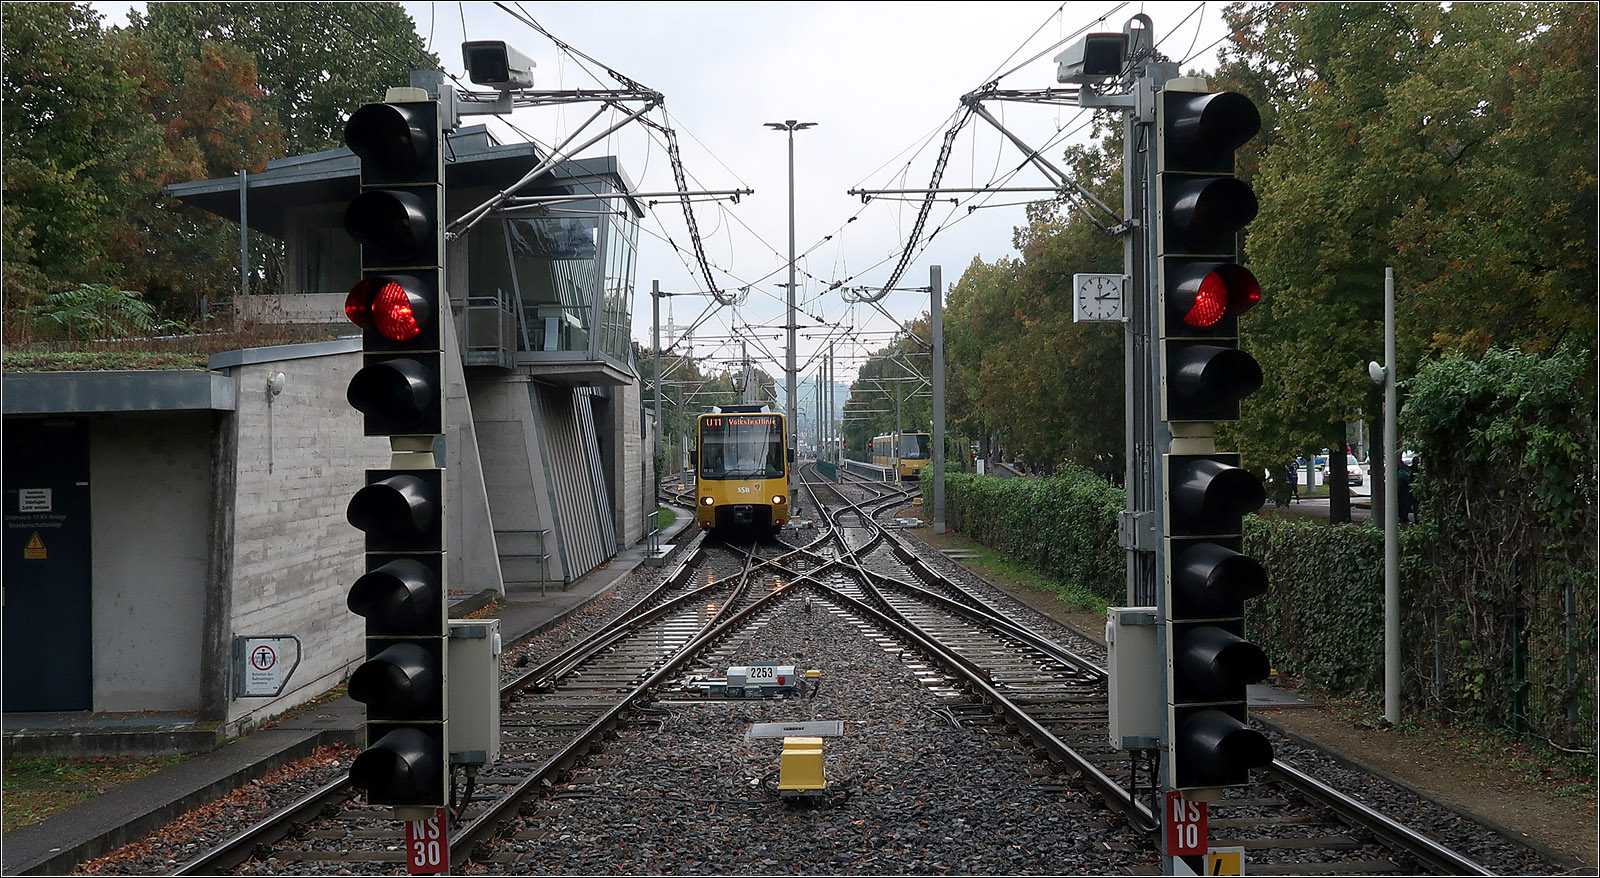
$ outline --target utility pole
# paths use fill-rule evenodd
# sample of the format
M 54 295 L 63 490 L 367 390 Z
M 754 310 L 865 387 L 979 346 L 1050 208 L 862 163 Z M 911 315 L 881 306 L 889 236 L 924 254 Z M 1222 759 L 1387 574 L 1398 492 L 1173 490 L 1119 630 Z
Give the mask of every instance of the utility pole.
M 1400 467 L 1396 421 L 1397 409 L 1395 363 L 1394 270 L 1389 266 L 1385 271 L 1384 305 L 1385 311 L 1384 364 L 1370 362 L 1368 368 L 1370 377 L 1384 388 L 1384 432 L 1381 467 L 1384 480 L 1383 511 L 1385 541 L 1385 632 L 1384 641 L 1385 663 L 1385 719 L 1392 724 L 1400 723 L 1400 648 L 1398 523 L 1398 472 Z
M 662 370 L 660 330 L 660 281 L 652 279 L 652 308 L 653 312 L 652 331 L 652 338 L 655 379 L 653 398 L 655 426 L 654 446 L 652 450 L 654 460 L 658 461 L 657 465 L 664 467 L 665 461 L 662 455 L 663 433 L 664 427 L 661 416 L 661 402 L 663 377 Z M 657 472 L 658 479 L 662 478 L 664 474 Z
M 1124 122 L 1124 220 L 1111 230 L 1124 235 L 1124 278 L 1080 275 L 1075 320 L 1126 320 L 1127 507 L 1119 524 L 1119 544 L 1128 550 L 1128 608 L 1112 608 L 1108 625 L 1112 742 L 1125 749 L 1154 751 L 1160 770 L 1152 785 L 1162 793 L 1156 809 L 1164 830 L 1162 874 L 1207 874 L 1206 803 L 1221 799 L 1223 788 L 1248 784 L 1250 770 L 1272 762 L 1271 743 L 1248 725 L 1247 686 L 1266 677 L 1271 665 L 1261 648 L 1244 639 L 1245 601 L 1268 591 L 1266 569 L 1243 553 L 1243 518 L 1266 500 L 1259 477 L 1242 468 L 1240 454 L 1216 449 L 1216 423 L 1239 419 L 1239 401 L 1262 386 L 1260 365 L 1239 346 L 1238 317 L 1261 299 L 1260 283 L 1238 260 L 1238 233 L 1257 215 L 1258 199 L 1235 175 L 1234 153 L 1261 128 L 1257 107 L 1242 93 L 1210 92 L 1204 79 L 1178 76 L 1178 65 L 1155 52 L 1152 20 L 1143 14 L 1132 17 L 1121 33 L 1091 33 L 1057 57 L 1057 81 L 1079 83 L 1078 106 L 1122 110 Z M 1108 317 L 1096 307 L 1109 297 L 1126 303 L 1126 313 Z
M 827 363 L 827 386 L 826 390 L 827 408 L 827 426 L 826 434 L 829 444 L 829 459 L 837 465 L 839 461 L 839 452 L 837 447 L 834 420 L 833 416 L 836 409 L 835 389 L 834 385 L 835 379 L 834 344 L 830 341 Z
M 813 127 L 818 123 L 787 120 L 781 123 L 771 122 L 763 124 L 767 127 L 788 132 L 789 219 L 789 245 L 786 324 L 787 334 L 786 372 L 787 414 L 790 450 L 794 450 L 797 435 L 796 408 L 797 385 L 796 374 L 796 256 L 795 231 L 794 131 Z M 794 510 L 798 493 L 797 488 L 790 486 L 790 509 Z
M 945 402 L 944 381 L 945 359 L 942 312 L 942 267 L 934 264 L 930 269 L 930 342 L 932 349 L 932 367 L 933 421 L 932 428 L 934 496 L 934 533 L 946 532 L 945 507 Z

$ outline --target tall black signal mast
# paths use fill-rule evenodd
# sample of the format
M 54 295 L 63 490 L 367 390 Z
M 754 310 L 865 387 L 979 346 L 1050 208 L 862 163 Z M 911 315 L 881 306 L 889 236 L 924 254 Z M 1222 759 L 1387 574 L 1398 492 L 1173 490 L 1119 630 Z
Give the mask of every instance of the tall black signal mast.
M 1257 201 L 1249 186 L 1234 176 L 1234 153 L 1260 130 L 1259 112 L 1244 94 L 1210 92 L 1203 78 L 1178 77 L 1178 65 L 1154 53 L 1151 20 L 1139 14 L 1118 34 L 1089 34 L 1058 57 L 1058 82 L 1079 84 L 1077 105 L 1124 111 L 1124 161 L 1124 276 L 1080 275 L 1075 280 L 1077 320 L 1124 321 L 1128 505 L 1119 528 L 1119 541 L 1128 551 L 1128 607 L 1111 610 L 1112 743 L 1153 759 L 1161 797 L 1155 809 L 1164 830 L 1163 873 L 1206 874 L 1205 803 L 1220 798 L 1221 788 L 1248 783 L 1250 770 L 1272 762 L 1270 742 L 1247 725 L 1246 686 L 1267 676 L 1269 663 L 1263 651 L 1245 637 L 1244 602 L 1265 592 L 1268 578 L 1260 563 L 1242 553 L 1242 518 L 1265 502 L 1261 481 L 1240 466 L 1239 455 L 1216 450 L 1215 423 L 1239 418 L 1239 403 L 1264 382 L 1259 364 L 1239 346 L 1238 318 L 1262 298 L 1258 281 L 1239 261 L 1238 235 L 1256 215 Z

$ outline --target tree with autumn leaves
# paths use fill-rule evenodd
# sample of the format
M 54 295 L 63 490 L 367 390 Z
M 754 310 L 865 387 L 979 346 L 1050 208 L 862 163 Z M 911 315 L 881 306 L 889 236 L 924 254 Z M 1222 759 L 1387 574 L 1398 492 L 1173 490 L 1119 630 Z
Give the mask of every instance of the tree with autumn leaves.
M 1343 446 L 1348 421 L 1378 422 L 1382 394 L 1366 375 L 1366 362 L 1382 358 L 1383 270 L 1392 265 L 1397 274 L 1399 374 L 1403 381 L 1440 356 L 1509 347 L 1542 354 L 1566 345 L 1593 346 L 1595 338 L 1595 6 L 1581 3 L 1235 3 L 1225 13 L 1233 33 L 1210 87 L 1244 92 L 1262 111 L 1262 132 L 1239 153 L 1239 172 L 1260 199 L 1260 213 L 1242 237 L 1245 263 L 1261 281 L 1264 301 L 1241 320 L 1242 345 L 1261 362 L 1267 384 L 1243 403 L 1241 421 L 1223 425 L 1223 441 L 1258 471 L 1322 448 Z M 950 376 L 955 419 L 1010 438 L 1007 446 L 1093 466 L 1092 455 L 1121 447 L 1121 335 L 1099 325 L 1072 325 L 1068 285 L 1072 272 L 1120 271 L 1119 245 L 1086 222 L 1037 206 L 1017 239 L 1021 260 L 975 261 L 950 292 Z M 1079 181 L 1105 182 L 1116 204 L 1121 150 L 1102 146 L 1099 165 L 1081 168 Z
M 1029 226 L 1017 230 L 1014 240 L 1021 259 L 1004 258 L 991 265 L 976 259 L 949 292 L 946 328 L 949 406 L 955 431 L 1004 446 L 1008 457 L 1020 457 L 1038 468 L 1070 460 L 1117 479 L 1124 469 L 1123 333 L 1120 324 L 1074 323 L 1072 275 L 1078 272 L 1121 272 L 1122 244 L 1079 212 L 1058 203 L 1042 202 L 1028 207 Z M 1079 182 L 1109 203 L 1118 202 L 1121 183 L 1121 139 L 1111 135 L 1103 145 L 1071 148 L 1067 158 Z
M 1476 354 L 1498 345 L 1542 354 L 1567 343 L 1592 346 L 1595 336 L 1595 6 L 1581 3 L 1384 3 L 1306 4 L 1234 4 L 1225 13 L 1235 33 L 1212 86 L 1245 92 L 1262 109 L 1263 133 L 1241 153 L 1241 171 L 1261 200 L 1260 216 L 1247 230 L 1244 253 L 1264 290 L 1263 303 L 1242 321 L 1243 342 L 1262 365 L 1268 384 L 1244 403 L 1242 419 L 1231 433 L 1248 460 L 1264 465 L 1344 442 L 1346 421 L 1379 422 L 1381 390 L 1366 377 L 1366 362 L 1382 359 L 1383 268 L 1396 269 L 1398 374 L 1407 380 L 1426 362 L 1451 353 Z
M 183 206 L 162 193 L 167 184 L 261 170 L 271 158 L 337 146 L 342 120 L 355 105 L 381 97 L 384 87 L 407 83 L 410 69 L 437 67 L 399 4 L 154 3 L 125 27 L 105 27 L 98 13 L 82 3 L 17 3 L 0 9 L 4 31 L 4 296 L 8 342 L 32 339 L 40 307 L 67 292 L 100 289 L 123 291 L 122 302 L 147 305 L 162 321 L 192 322 L 202 299 L 226 300 L 238 286 L 238 227 Z M 351 59 L 339 50 L 341 44 L 358 45 L 373 56 Z

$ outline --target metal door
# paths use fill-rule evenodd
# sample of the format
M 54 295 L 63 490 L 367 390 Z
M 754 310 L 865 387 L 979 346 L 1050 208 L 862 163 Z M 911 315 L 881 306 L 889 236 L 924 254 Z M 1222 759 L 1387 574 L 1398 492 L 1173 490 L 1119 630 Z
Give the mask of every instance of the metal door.
M 92 709 L 90 500 L 88 421 L 80 419 L 7 419 L 4 428 L 4 712 Z

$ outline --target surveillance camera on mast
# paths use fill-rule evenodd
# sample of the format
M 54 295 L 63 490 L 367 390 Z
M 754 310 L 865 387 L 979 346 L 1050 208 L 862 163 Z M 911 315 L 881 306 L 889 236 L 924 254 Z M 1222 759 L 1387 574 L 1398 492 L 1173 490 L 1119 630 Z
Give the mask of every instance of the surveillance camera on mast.
M 468 41 L 462 43 L 463 62 L 472 83 L 489 86 L 501 91 L 508 91 L 533 87 L 533 71 L 536 65 L 534 61 L 508 45 L 503 41 L 490 40 L 486 41 Z
M 1128 53 L 1129 37 L 1128 33 L 1089 33 L 1052 59 L 1058 64 L 1057 83 L 1092 84 L 1121 73 Z

